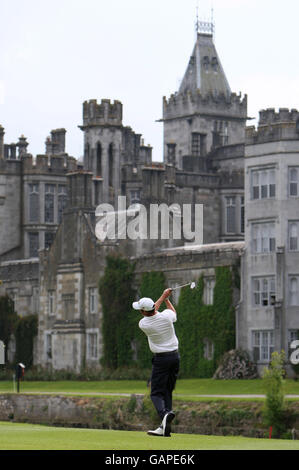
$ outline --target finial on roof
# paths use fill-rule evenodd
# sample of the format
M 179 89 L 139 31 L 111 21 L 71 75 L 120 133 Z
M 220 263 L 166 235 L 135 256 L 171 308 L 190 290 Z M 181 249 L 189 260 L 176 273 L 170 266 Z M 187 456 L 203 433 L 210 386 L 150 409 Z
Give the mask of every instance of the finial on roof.
M 214 23 L 214 10 L 212 5 L 211 12 L 211 17 L 210 21 L 200 21 L 199 18 L 199 1 L 197 2 L 196 13 L 196 20 L 195 27 L 196 35 L 201 33 L 206 34 L 210 34 L 214 35 L 215 26 Z

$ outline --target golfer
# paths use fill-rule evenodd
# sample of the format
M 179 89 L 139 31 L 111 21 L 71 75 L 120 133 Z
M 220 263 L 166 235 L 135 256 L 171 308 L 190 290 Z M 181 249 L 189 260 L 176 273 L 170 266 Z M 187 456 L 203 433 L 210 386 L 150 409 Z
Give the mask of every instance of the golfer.
M 177 317 L 175 309 L 168 298 L 173 290 L 167 288 L 156 302 L 149 298 L 143 298 L 138 301 L 133 303 L 133 308 L 140 311 L 143 316 L 139 323 L 139 327 L 147 335 L 150 350 L 154 354 L 152 361 L 151 390 L 151 399 L 161 420 L 161 424 L 156 430 L 148 431 L 149 435 L 170 437 L 171 433 L 171 423 L 175 416 L 172 410 L 172 393 L 174 389 L 179 369 L 179 363 L 180 359 L 178 351 L 178 340 L 176 336 L 173 323 L 176 321 Z M 165 300 L 167 309 L 159 312 L 159 308 Z

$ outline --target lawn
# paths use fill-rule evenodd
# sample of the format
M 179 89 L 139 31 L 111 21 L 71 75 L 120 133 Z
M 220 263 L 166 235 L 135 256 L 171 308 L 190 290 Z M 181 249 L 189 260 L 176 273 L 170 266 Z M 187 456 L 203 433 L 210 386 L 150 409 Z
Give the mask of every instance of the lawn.
M 174 434 L 169 438 L 149 436 L 143 432 L 64 428 L 59 428 L 37 425 L 14 423 L 0 422 L 0 450 L 137 450 L 243 450 L 299 450 L 299 441 L 271 439 L 259 439 L 231 436 L 211 436 L 191 434 Z
M 20 391 L 24 393 L 53 393 L 84 394 L 94 395 L 107 393 L 118 394 L 147 393 L 148 389 L 145 381 L 128 380 L 86 381 L 72 381 L 32 382 L 25 379 L 20 386 Z M 197 395 L 260 395 L 265 393 L 262 379 L 248 380 L 225 380 L 203 379 L 187 379 L 183 380 L 178 380 L 174 394 L 174 398 L 191 398 Z M 295 381 L 289 379 L 285 381 L 285 394 L 299 395 L 299 381 Z M 14 391 L 13 381 L 0 381 L 0 393 L 8 393 Z

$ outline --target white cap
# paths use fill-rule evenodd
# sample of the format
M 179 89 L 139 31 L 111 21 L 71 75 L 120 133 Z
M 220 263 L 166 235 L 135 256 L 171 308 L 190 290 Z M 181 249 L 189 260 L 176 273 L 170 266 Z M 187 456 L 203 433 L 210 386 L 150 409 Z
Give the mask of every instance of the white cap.
M 132 305 L 135 310 L 139 310 L 150 311 L 154 309 L 155 305 L 154 301 L 151 299 L 146 297 L 141 299 L 137 302 L 134 302 Z

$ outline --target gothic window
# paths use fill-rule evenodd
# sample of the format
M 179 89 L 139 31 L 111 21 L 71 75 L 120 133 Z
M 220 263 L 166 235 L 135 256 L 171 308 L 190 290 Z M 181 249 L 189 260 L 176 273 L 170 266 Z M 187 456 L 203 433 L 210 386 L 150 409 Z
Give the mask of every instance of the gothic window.
M 136 204 L 140 203 L 141 196 L 140 193 L 141 193 L 140 189 L 130 190 L 130 203 L 132 204 Z
M 274 198 L 276 192 L 275 173 L 275 169 L 270 169 L 256 170 L 252 170 L 251 177 L 251 195 L 252 199 L 259 199 Z
M 32 222 L 39 222 L 39 185 L 37 184 L 29 184 L 29 221 Z
M 243 233 L 245 232 L 245 209 L 244 198 L 242 195 L 241 199 L 240 214 L 240 232 Z
M 298 306 L 299 304 L 299 276 L 290 276 L 289 281 L 289 305 L 292 306 Z
M 56 310 L 55 303 L 55 290 L 49 290 L 48 293 L 48 314 L 50 315 L 54 315 L 55 313 L 55 308 Z
M 200 133 L 196 132 L 193 132 L 192 135 L 191 152 L 192 156 L 200 156 L 200 152 L 201 146 L 200 142 L 201 138 L 200 137 Z
M 214 121 L 213 138 L 213 147 L 221 146 L 224 145 L 228 145 L 229 141 L 229 122 L 220 120 L 221 121 Z
M 299 167 L 293 167 L 289 168 L 289 195 L 292 196 L 299 196 Z
M 259 330 L 254 332 L 253 330 L 252 335 L 253 359 L 256 361 L 270 361 L 272 354 L 274 350 L 274 335 L 273 330 Z
M 114 158 L 113 145 L 112 142 L 109 146 L 108 152 L 109 166 L 109 186 L 112 187 L 114 186 Z
M 95 288 L 89 288 L 89 313 L 93 314 L 97 312 L 97 289 Z
M 236 231 L 236 198 L 234 197 L 226 197 L 226 232 L 229 233 L 235 233 Z
M 90 330 L 91 331 L 87 331 L 87 358 L 90 359 L 97 359 L 98 357 L 98 334 L 96 331 Z
M 204 358 L 208 360 L 212 360 L 214 355 L 214 343 L 210 340 L 208 338 L 204 338 L 203 342 L 204 350 Z
M 253 297 L 253 307 L 262 307 L 272 305 L 275 301 L 275 278 L 271 276 L 270 277 L 266 277 L 254 278 L 252 281 Z
M 171 144 L 167 144 L 167 161 L 168 163 L 173 165 L 175 164 L 176 156 L 176 144 L 170 143 Z
M 46 184 L 45 187 L 45 223 L 53 223 L 54 221 L 54 201 L 55 185 L 51 184 Z
M 96 163 L 96 176 L 98 176 L 98 177 L 102 176 L 102 147 L 100 143 L 98 143 L 97 146 Z
M 276 243 L 275 234 L 275 223 L 271 222 L 267 223 L 258 223 L 252 224 L 252 248 L 254 253 L 265 253 L 274 252 Z
M 288 232 L 289 244 L 288 242 L 289 247 L 289 251 L 299 251 L 299 221 L 290 221 L 289 223 Z
M 208 278 L 204 280 L 204 303 L 207 305 L 212 305 L 214 300 L 214 295 L 215 279 L 213 278 Z
M 61 223 L 64 210 L 65 210 L 67 203 L 67 189 L 65 185 L 59 185 L 58 188 L 58 223 Z
M 39 233 L 37 232 L 30 232 L 28 233 L 29 247 L 29 257 L 31 258 L 38 257 L 39 241 Z
M 203 67 L 205 71 L 208 71 L 209 67 L 209 58 L 208 56 L 204 56 L 203 59 Z
M 51 360 L 52 358 L 52 335 L 51 333 L 47 333 L 46 336 L 45 346 L 46 348 L 46 355 L 48 360 Z
M 218 69 L 218 61 L 216 57 L 213 57 L 211 60 L 211 64 L 212 70 L 216 72 Z
M 45 249 L 49 249 L 51 246 L 53 242 L 55 235 L 55 233 L 53 232 L 45 232 Z

